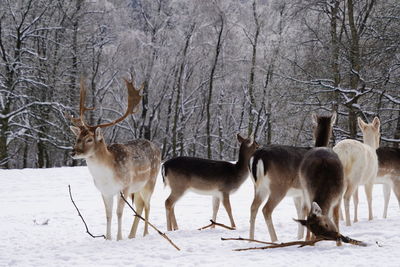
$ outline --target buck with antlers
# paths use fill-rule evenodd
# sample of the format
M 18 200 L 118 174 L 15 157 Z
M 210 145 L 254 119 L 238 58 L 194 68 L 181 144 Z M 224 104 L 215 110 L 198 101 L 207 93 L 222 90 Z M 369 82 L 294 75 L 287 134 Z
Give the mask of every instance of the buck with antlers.
M 93 126 L 86 123 L 83 116 L 85 111 L 94 109 L 85 107 L 85 101 L 86 91 L 83 80 L 81 81 L 80 88 L 80 116 L 77 118 L 70 117 L 73 124 L 70 128 L 77 138 L 71 156 L 75 159 L 85 159 L 90 172 L 94 180 L 94 184 L 101 193 L 105 207 L 107 223 L 106 238 L 111 240 L 111 226 L 113 202 L 114 195 L 118 195 L 117 213 L 118 223 L 117 239 L 122 240 L 122 233 L 121 229 L 123 208 L 125 203 L 119 195 L 120 191 L 126 196 L 130 196 L 134 201 L 138 213 L 141 214 L 144 208 L 146 221 L 144 229 L 144 235 L 148 234 L 148 227 L 147 220 L 149 216 L 150 206 L 150 199 L 153 192 L 157 176 L 160 166 L 161 155 L 159 150 L 156 145 L 146 140 L 136 140 L 123 144 L 118 144 L 106 145 L 101 129 L 107 127 L 114 125 L 123 120 L 129 115 L 138 111 L 138 105 L 141 100 L 140 90 L 135 89 L 133 83 L 125 80 L 128 91 L 128 106 L 124 115 L 112 122 Z M 129 238 L 135 237 L 138 224 L 140 218 L 135 217 L 129 236 Z
M 372 123 L 366 123 L 360 118 L 358 118 L 358 123 L 363 135 L 364 143 L 354 140 L 347 139 L 339 142 L 333 149 L 338 155 L 342 163 L 344 170 L 344 174 L 345 186 L 343 198 L 345 210 L 346 222 L 347 227 L 351 225 L 350 218 L 350 212 L 349 207 L 350 197 L 353 196 L 354 200 L 354 223 L 358 220 L 357 215 L 358 195 L 355 194 L 359 185 L 365 185 L 365 190 L 367 198 L 369 213 L 369 220 L 373 220 L 372 205 L 372 192 L 374 180 L 376 179 L 378 170 L 378 162 L 376 150 L 379 146 L 380 132 L 380 122 L 379 118 L 375 117 Z
M 174 230 L 178 229 L 174 211 L 175 204 L 183 195 L 188 190 L 198 193 L 213 196 L 213 221 L 215 221 L 221 200 L 228 214 L 232 228 L 236 227 L 233 219 L 229 197 L 231 193 L 236 191 L 249 175 L 248 161 L 252 154 L 257 149 L 258 145 L 254 140 L 253 137 L 245 138 L 238 134 L 236 139 L 241 143 L 238 160 L 235 164 L 224 161 L 219 161 L 190 157 L 178 157 L 170 159 L 163 164 L 162 172 L 165 184 L 169 185 L 171 192 L 165 203 L 167 223 L 167 227 L 168 231 Z
M 313 114 L 314 135 L 315 141 L 315 147 L 306 153 L 300 166 L 300 183 L 302 187 L 304 198 L 304 213 L 309 213 L 306 221 L 308 226 L 307 239 L 310 239 L 309 228 L 319 228 L 319 235 L 323 235 L 324 231 L 326 236 L 331 232 L 339 232 L 339 217 L 340 205 L 344 187 L 343 167 L 337 154 L 331 149 L 327 147 L 329 143 L 333 125 L 336 119 L 336 113 L 333 113 L 332 116 L 317 116 Z M 333 214 L 334 224 L 329 219 Z

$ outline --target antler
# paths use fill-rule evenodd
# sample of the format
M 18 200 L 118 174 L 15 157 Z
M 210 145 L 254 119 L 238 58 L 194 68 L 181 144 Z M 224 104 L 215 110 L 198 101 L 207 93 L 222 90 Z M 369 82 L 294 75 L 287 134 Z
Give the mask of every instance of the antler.
M 95 126 L 90 126 L 91 128 L 95 128 L 99 127 L 102 128 L 114 125 L 121 121 L 125 119 L 128 115 L 136 113 L 139 109 L 138 105 L 140 102 L 142 97 L 141 92 L 144 88 L 144 84 L 142 84 L 141 88 L 138 90 L 134 87 L 133 82 L 129 82 L 128 80 L 124 78 L 124 80 L 126 84 L 128 92 L 128 106 L 126 111 L 124 115 L 121 117 L 113 121 L 113 122 L 102 124 Z
M 74 116 L 67 115 L 67 116 L 71 121 L 73 125 L 79 127 L 83 126 L 84 127 L 88 127 L 88 125 L 86 125 L 83 118 L 84 112 L 90 110 L 94 110 L 94 106 L 93 108 L 87 108 L 85 105 L 86 94 L 86 90 L 83 77 L 82 79 L 81 77 L 80 84 L 80 98 L 79 117 L 77 118 L 72 117 Z
M 135 113 L 139 110 L 138 104 L 140 103 L 142 97 L 141 93 L 142 89 L 143 91 L 144 83 L 139 90 L 135 89 L 133 82 L 129 82 L 128 80 L 124 78 L 127 87 L 128 93 L 128 106 L 126 111 L 124 115 L 110 123 L 106 123 L 93 126 L 87 125 L 84 120 L 84 112 L 89 110 L 93 110 L 95 108 L 89 108 L 85 106 L 86 90 L 83 79 L 81 79 L 80 84 L 80 114 L 78 118 L 75 118 L 71 116 L 68 116 L 71 121 L 73 125 L 80 127 L 82 126 L 93 130 L 99 127 L 102 128 L 114 125 L 123 120 L 129 115 Z

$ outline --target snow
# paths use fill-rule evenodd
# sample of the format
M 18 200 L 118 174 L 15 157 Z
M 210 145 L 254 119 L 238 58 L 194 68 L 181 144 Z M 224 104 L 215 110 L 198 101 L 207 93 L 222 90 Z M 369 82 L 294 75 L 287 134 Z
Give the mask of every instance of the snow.
M 295 247 L 237 252 L 232 250 L 238 248 L 261 246 L 243 241 L 221 241 L 220 237 L 248 237 L 250 206 L 253 196 L 253 187 L 249 178 L 231 198 L 233 213 L 238 230 L 234 231 L 219 228 L 200 231 L 195 229 L 208 224 L 212 214 L 211 197 L 189 193 L 176 203 L 176 214 L 180 230 L 166 233 L 182 250 L 177 252 L 170 244 L 151 228 L 148 236 L 142 238 L 143 222 L 139 224 L 138 239 L 126 239 L 133 219 L 131 211 L 125 206 L 123 222 L 123 233 L 125 240 L 115 241 L 117 228 L 116 215 L 113 216 L 112 232 L 114 240 L 109 241 L 99 238 L 94 239 L 87 235 L 83 224 L 69 198 L 68 189 L 70 183 L 75 201 L 93 234 L 98 235 L 105 233 L 106 223 L 103 202 L 86 167 L 64 167 L 51 169 L 0 170 L 0 266 L 199 266 L 258 266 L 262 264 L 273 266 L 375 266 L 400 266 L 400 216 L 397 201 L 393 195 L 389 205 L 388 219 L 382 219 L 383 201 L 381 186 L 375 185 L 373 203 L 375 217 L 373 221 L 368 221 L 365 194 L 360 192 L 359 222 L 348 228 L 341 221 L 341 232 L 353 238 L 369 243 L 369 247 L 359 247 L 345 244 L 341 247 L 336 247 L 334 242 L 322 242 L 313 247 L 299 248 Z M 283 242 L 296 240 L 297 226 L 293 219 L 296 213 L 292 199 L 288 198 L 283 200 L 274 212 L 273 217 L 278 237 Z M 166 231 L 164 202 L 170 190 L 164 187 L 160 176 L 151 203 L 150 221 L 163 231 Z M 256 239 L 269 241 L 269 236 L 260 210 L 256 223 Z M 217 222 L 228 224 L 229 220 L 221 204 Z M 49 219 L 47 226 L 40 224 Z

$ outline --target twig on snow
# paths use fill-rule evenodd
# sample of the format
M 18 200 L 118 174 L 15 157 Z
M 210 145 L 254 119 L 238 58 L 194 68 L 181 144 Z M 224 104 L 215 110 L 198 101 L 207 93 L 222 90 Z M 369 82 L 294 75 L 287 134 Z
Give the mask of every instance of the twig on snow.
M 259 241 L 259 240 L 243 238 L 242 237 L 236 238 L 225 238 L 221 237 L 221 240 L 224 241 L 233 241 L 237 240 L 242 241 L 246 241 L 258 243 L 270 245 L 277 245 L 277 243 L 271 242 Z
M 86 233 L 90 235 L 93 238 L 104 237 L 102 238 L 106 239 L 105 235 L 94 235 L 90 232 L 86 223 L 83 217 L 80 212 L 80 211 L 74 201 L 72 197 L 71 188 L 70 184 L 69 186 L 68 184 L 69 191 L 69 195 L 72 202 L 74 206 L 77 211 L 79 216 L 84 224 L 84 225 L 86 229 Z
M 203 230 L 209 228 L 213 226 L 218 226 L 231 230 L 236 230 L 235 228 L 228 226 L 224 224 L 218 223 L 212 220 L 210 220 L 211 223 L 210 224 L 200 228 L 197 230 Z
M 224 241 L 229 240 L 238 240 L 254 242 L 265 244 L 268 244 L 268 246 L 258 247 L 254 247 L 238 249 L 234 249 L 234 251 L 260 250 L 270 249 L 275 248 L 279 248 L 293 246 L 297 246 L 300 248 L 306 246 L 312 246 L 319 242 L 324 241 L 336 241 L 338 240 L 323 238 L 318 238 L 313 240 L 305 241 L 296 241 L 281 243 L 274 243 L 255 240 L 251 239 L 247 239 L 239 237 L 240 238 L 222 238 L 220 239 Z M 364 246 L 368 245 L 367 244 L 363 242 L 357 240 L 351 239 L 347 237 L 341 236 L 341 240 L 346 243 L 349 243 L 353 245 Z M 343 240 L 346 239 L 348 240 Z
M 152 224 L 148 221 L 147 222 L 149 225 L 151 227 L 156 231 L 164 238 L 174 247 L 179 251 L 180 251 L 180 248 L 174 243 L 173 242 L 166 234 L 162 232 L 158 229 Z M 142 216 L 138 214 L 131 204 L 127 201 L 122 192 L 120 192 L 120 195 L 121 197 L 124 201 L 134 213 L 134 216 L 137 217 L 145 222 L 146 222 L 146 219 L 142 217 Z

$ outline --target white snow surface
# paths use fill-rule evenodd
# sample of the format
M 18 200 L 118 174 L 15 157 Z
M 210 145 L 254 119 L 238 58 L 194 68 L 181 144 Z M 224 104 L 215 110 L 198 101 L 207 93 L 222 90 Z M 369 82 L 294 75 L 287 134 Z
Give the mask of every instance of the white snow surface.
M 99 238 L 93 239 L 86 232 L 83 224 L 69 198 L 68 189 L 70 183 L 75 201 L 93 234 L 104 234 L 106 227 L 105 213 L 101 196 L 95 187 L 87 167 L 65 167 L 48 169 L 0 170 L 0 266 L 263 266 L 400 266 L 400 216 L 397 201 L 393 195 L 389 204 L 388 219 L 382 219 L 383 199 L 381 186 L 375 186 L 373 199 L 374 221 L 367 221 L 367 206 L 364 192 L 360 192 L 359 222 L 347 228 L 341 220 L 341 233 L 353 238 L 367 242 L 369 247 L 360 247 L 347 244 L 337 248 L 334 242 L 322 242 L 313 247 L 292 247 L 238 252 L 233 249 L 259 246 L 263 245 L 241 241 L 221 241 L 220 237 L 248 237 L 250 207 L 254 192 L 252 183 L 249 178 L 234 195 L 230 197 L 237 229 L 233 231 L 220 228 L 199 231 L 198 228 L 208 224 L 212 214 L 211 197 L 189 193 L 182 197 L 177 203 L 175 210 L 180 230 L 166 233 L 182 250 L 178 251 L 150 227 L 148 236 L 142 237 L 144 223 L 139 224 L 138 239 L 126 239 L 133 220 L 132 212 L 125 206 L 123 221 L 123 229 L 124 241 L 115 241 L 117 227 L 116 216 L 114 211 L 112 228 L 113 240 L 109 241 Z M 292 198 L 285 198 L 272 214 L 278 237 L 282 243 L 296 240 L 297 224 L 291 219 L 297 217 Z M 164 202 L 169 193 L 169 189 L 163 186 L 161 175 L 158 179 L 151 203 L 150 222 L 161 230 L 166 232 L 166 224 Z M 260 208 L 256 223 L 256 239 L 269 241 L 269 236 Z M 229 224 L 228 218 L 222 204 L 216 221 Z M 40 224 L 49 219 L 47 226 Z

